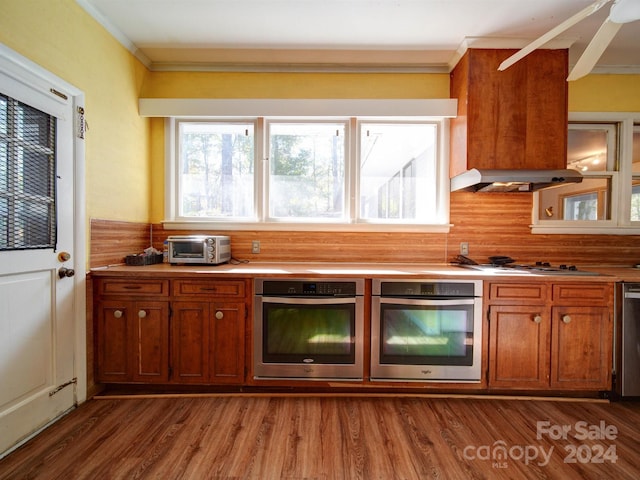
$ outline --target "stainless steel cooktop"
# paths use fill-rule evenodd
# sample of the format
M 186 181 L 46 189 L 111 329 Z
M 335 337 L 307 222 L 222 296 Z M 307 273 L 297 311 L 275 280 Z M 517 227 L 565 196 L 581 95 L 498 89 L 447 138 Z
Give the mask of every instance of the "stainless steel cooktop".
M 581 270 L 572 265 L 565 265 L 553 266 L 547 263 L 539 263 L 533 265 L 511 264 L 500 265 L 488 264 L 459 264 L 460 267 L 470 269 L 481 271 L 488 274 L 505 275 L 542 275 L 577 276 L 596 276 L 601 275 L 597 272 L 589 271 L 585 270 Z

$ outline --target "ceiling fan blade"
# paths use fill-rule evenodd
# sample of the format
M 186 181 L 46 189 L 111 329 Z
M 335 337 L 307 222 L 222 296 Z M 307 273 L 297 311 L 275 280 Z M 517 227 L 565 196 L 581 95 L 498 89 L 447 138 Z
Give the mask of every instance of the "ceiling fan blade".
M 640 1 L 634 0 L 616 0 L 611 8 L 609 18 L 616 23 L 627 23 L 640 20 Z
M 613 22 L 607 18 L 595 35 L 577 62 L 567 78 L 569 82 L 580 78 L 590 73 L 598 60 L 623 24 Z
M 599 10 L 603 6 L 611 0 L 599 0 L 579 12 L 552 29 L 517 52 L 508 58 L 499 65 L 498 70 L 503 71 L 533 51 L 540 47 L 577 23 L 587 17 Z

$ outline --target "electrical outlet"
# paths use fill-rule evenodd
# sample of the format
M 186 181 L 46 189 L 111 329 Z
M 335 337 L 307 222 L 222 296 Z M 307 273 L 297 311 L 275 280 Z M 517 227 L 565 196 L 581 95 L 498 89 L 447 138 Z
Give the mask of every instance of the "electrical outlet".
M 461 242 L 460 245 L 460 254 L 463 255 L 468 255 L 469 253 L 469 246 L 468 242 Z
M 255 254 L 259 254 L 260 252 L 260 241 L 258 240 L 253 240 L 252 243 L 252 253 Z

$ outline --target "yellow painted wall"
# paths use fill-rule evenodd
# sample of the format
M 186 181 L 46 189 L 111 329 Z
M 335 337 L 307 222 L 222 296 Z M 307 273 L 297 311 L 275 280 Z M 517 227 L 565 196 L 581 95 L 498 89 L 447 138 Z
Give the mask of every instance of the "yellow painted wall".
M 141 98 L 336 98 L 388 98 L 392 99 L 415 98 L 449 98 L 449 74 L 371 73 L 259 73 L 225 72 L 152 72 L 146 79 L 141 92 Z
M 0 0 L 0 42 L 60 77 L 84 92 L 88 131 L 86 135 L 86 208 L 88 217 L 130 221 L 148 221 L 150 208 L 150 154 L 149 149 L 150 121 L 138 115 L 137 101 L 147 69 L 73 0 Z
M 601 74 L 597 75 L 590 75 L 569 83 L 569 112 L 640 112 L 640 75 L 626 75 Z

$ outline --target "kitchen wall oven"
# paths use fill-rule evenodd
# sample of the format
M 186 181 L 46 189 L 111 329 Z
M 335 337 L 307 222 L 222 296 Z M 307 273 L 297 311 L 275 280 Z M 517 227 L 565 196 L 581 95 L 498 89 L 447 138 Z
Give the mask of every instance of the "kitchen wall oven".
M 479 382 L 481 378 L 482 281 L 476 280 L 445 281 L 439 280 L 391 280 L 373 279 L 372 288 L 371 363 L 371 380 L 466 382 Z
M 363 376 L 364 279 L 256 279 L 254 285 L 254 378 L 259 379 L 361 380 Z

